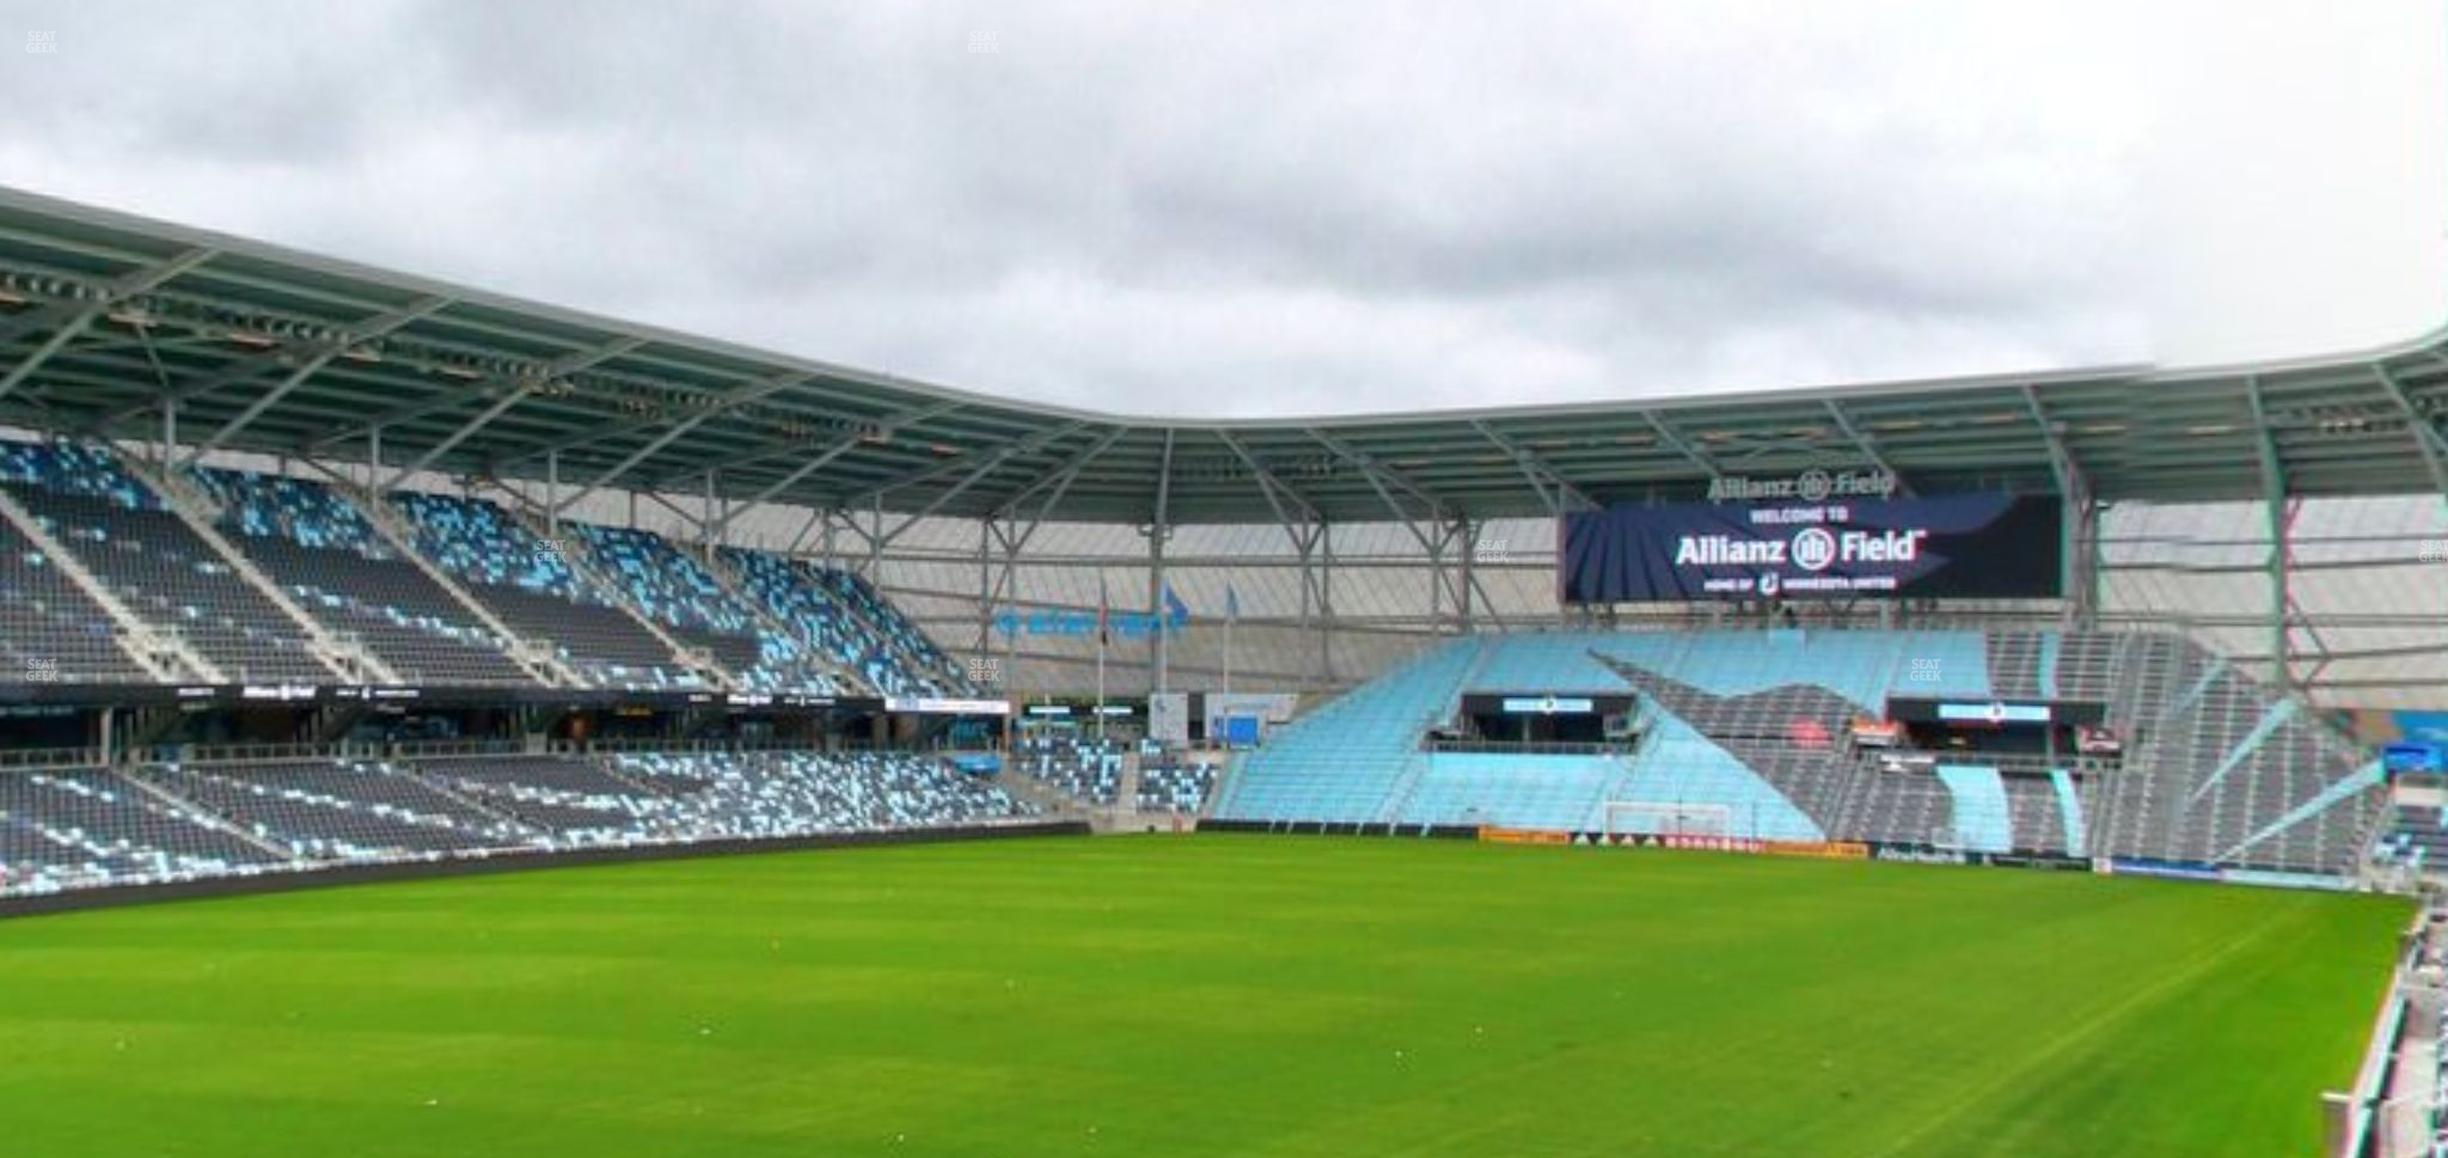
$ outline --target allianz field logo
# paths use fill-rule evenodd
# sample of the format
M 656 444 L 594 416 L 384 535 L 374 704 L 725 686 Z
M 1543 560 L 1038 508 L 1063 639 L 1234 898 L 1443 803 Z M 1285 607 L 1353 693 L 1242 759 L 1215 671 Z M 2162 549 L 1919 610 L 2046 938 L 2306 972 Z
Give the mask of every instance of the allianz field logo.
M 1812 527 L 1797 533 L 1793 540 L 1791 549 L 1793 562 L 1804 570 L 1816 573 L 1823 571 L 1835 562 L 1840 551 L 1835 535 L 1823 528 Z
M 1890 498 L 1900 486 L 1894 473 L 1883 470 L 1862 470 L 1830 471 L 1813 467 L 1787 478 L 1756 478 L 1745 476 L 1721 476 L 1712 480 L 1707 497 L 1710 502 L 1751 502 L 1773 500 L 1798 500 L 1815 503 L 1834 498 Z

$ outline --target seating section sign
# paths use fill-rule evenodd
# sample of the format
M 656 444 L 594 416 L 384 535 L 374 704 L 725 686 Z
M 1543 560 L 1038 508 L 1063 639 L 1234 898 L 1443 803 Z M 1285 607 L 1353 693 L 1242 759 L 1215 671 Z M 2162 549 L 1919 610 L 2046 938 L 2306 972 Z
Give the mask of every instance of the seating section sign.
M 1838 497 L 1815 501 L 1620 506 L 1565 516 L 1559 537 L 1559 584 L 1566 603 L 1681 602 L 1727 599 L 1974 598 L 2054 598 L 2063 592 L 2062 510 L 2055 496 L 1976 493 L 1938 497 L 1891 499 Z

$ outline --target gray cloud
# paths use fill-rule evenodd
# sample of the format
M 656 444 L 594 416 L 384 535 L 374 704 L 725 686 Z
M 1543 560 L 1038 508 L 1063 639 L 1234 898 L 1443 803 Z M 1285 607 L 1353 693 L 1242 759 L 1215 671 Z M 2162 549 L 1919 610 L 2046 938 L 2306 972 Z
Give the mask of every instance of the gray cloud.
M 1573 399 L 2067 365 L 2148 357 L 2183 285 L 2231 281 L 2232 259 L 2199 244 L 2159 245 L 2175 204 L 2217 188 L 2218 164 L 2167 165 L 2165 109 L 2205 118 L 2216 100 L 2170 100 L 2168 50 L 2204 24 L 2172 10 L 2144 22 L 2103 1 L 2044 8 L 1912 2 L 1801 6 L 1763 1 L 1686 6 L 1563 5 L 1530 12 L 1446 4 L 1186 5 L 1153 14 L 1093 5 L 636 4 L 4 5 L 22 27 L 57 29 L 60 51 L 0 69 L 0 180 L 547 300 L 977 389 L 1142 413 L 1330 411 Z M 2252 67 L 2301 36 L 2282 21 L 2249 26 L 2196 87 L 2250 84 Z M 2328 212 L 2375 250 L 2439 228 L 2433 218 L 2352 205 Z M 2404 331 L 2440 308 L 2399 275 L 2388 298 L 2358 314 Z M 2377 53 L 2405 32 L 2407 17 L 2324 32 Z M 2213 353 L 2251 348 L 2249 324 L 2203 326 Z M 2420 52 L 2404 83 L 2439 85 L 2438 60 Z

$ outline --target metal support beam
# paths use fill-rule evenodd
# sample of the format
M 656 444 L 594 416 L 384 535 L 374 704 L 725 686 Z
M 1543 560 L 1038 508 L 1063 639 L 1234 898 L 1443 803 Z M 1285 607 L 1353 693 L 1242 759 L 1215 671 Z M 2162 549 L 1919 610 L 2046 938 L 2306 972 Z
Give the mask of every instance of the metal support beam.
M 1666 445 L 1675 450 L 1701 469 L 1713 481 L 1725 477 L 1725 473 L 1712 458 L 1666 424 L 1654 411 L 1643 409 L 1638 412 L 1644 423 L 1650 427 Z
M 185 460 L 192 465 L 208 453 L 221 447 L 252 423 L 272 406 L 304 383 L 340 355 L 339 349 L 332 349 L 312 357 L 297 367 L 293 372 L 238 414 L 226 422 L 204 441 L 198 444 Z
M 857 446 L 864 436 L 852 435 L 838 441 L 807 460 L 775 482 L 764 487 L 742 502 L 732 516 L 725 516 L 725 525 L 738 513 L 750 510 L 770 500 L 804 478 L 834 461 Z
M 1914 493 L 1904 473 L 1893 466 L 1883 455 L 1874 440 L 1856 426 L 1837 401 L 1831 398 L 1824 401 L 1824 407 L 1841 432 L 1845 434 L 1864 458 L 1876 468 L 1895 480 L 1898 491 L 1908 497 Z
M 2271 429 L 2258 375 L 2245 377 L 2247 401 L 2249 405 L 2263 484 L 2263 501 L 2269 538 L 2268 573 L 2270 588 L 2268 626 L 2271 644 L 2272 681 L 2281 691 L 2291 694 L 2297 689 L 2292 666 L 2289 608 L 2292 603 L 2289 532 L 2292 520 L 2287 505 L 2287 475 Z
M 1148 596 L 1152 626 L 1150 647 L 1155 689 L 1159 693 L 1169 691 L 1169 635 L 1163 598 L 1166 587 L 1165 543 L 1170 534 L 1169 511 L 1176 432 L 1168 427 L 1164 434 L 1149 532 L 1149 556 L 1150 562 Z
M 1018 455 L 1036 450 L 1068 436 L 1089 425 L 1085 422 L 1071 422 L 1057 428 L 1032 434 L 1004 444 L 988 452 L 985 463 L 976 468 L 949 492 L 939 497 L 926 511 L 929 515 L 990 472 Z M 882 496 L 892 491 L 926 482 L 958 472 L 977 459 L 970 458 L 953 460 L 895 478 L 852 497 L 851 502 L 873 503 L 880 512 Z
M 2096 628 L 2101 599 L 2100 584 L 2102 572 L 2099 527 L 2100 508 L 2092 496 L 2089 478 L 2071 452 L 2032 385 L 2025 382 L 2019 391 L 2047 450 L 2061 501 L 2061 528 L 2062 584 L 2068 593 L 2067 605 L 2069 625 L 2079 631 Z
M 189 249 L 161 262 L 132 270 L 97 286 L 87 283 L 94 296 L 64 300 L 36 308 L 25 315 L 0 322 L 0 345 L 5 345 L 49 326 L 81 330 L 108 312 L 109 308 L 150 291 L 217 256 L 217 251 L 207 247 Z
M 455 299 L 443 296 L 428 296 L 409 305 L 343 328 L 334 338 L 302 346 L 280 346 L 238 360 L 201 379 L 179 387 L 173 393 L 183 402 L 197 399 L 229 386 L 251 381 L 304 355 L 307 361 L 214 433 L 190 460 L 210 449 L 218 449 L 331 361 L 451 305 Z M 95 425 L 98 434 L 139 412 L 134 408 L 101 418 Z
M 1564 500 L 1568 498 L 1578 502 L 1587 510 L 1600 506 L 1580 488 L 1568 480 L 1550 463 L 1509 437 L 1499 434 L 1484 421 L 1472 420 L 1469 424 L 1489 442 L 1513 458 L 1519 470 L 1552 514 L 1562 515 L 1566 508 Z
M 0 399 L 13 392 L 54 355 L 64 348 L 96 320 L 106 307 L 98 305 L 70 319 L 4 376 L 0 376 Z
M 1414 538 L 1428 558 L 1432 582 L 1431 620 L 1442 614 L 1442 599 L 1456 594 L 1443 566 L 1445 509 L 1428 492 L 1363 452 L 1313 430 L 1312 437 L 1359 468 L 1363 476 L 1398 523 Z M 1388 487 L 1388 483 L 1403 487 L 1416 498 L 1429 504 L 1428 519 L 1441 529 L 1435 539 L 1420 530 L 1410 513 L 1402 507 Z
M 1288 501 L 1298 508 L 1307 521 L 1314 523 L 1323 521 L 1319 509 L 1260 463 L 1240 441 L 1225 431 L 1218 429 L 1210 432 L 1250 468 L 1255 483 L 1281 523 L 1289 527 L 1293 521 L 1285 514 L 1284 503 Z
M 130 272 L 105 284 L 95 298 L 64 302 L 36 309 L 28 316 L 0 325 L 0 346 L 56 322 L 54 332 L 0 379 L 0 399 L 12 394 L 43 365 L 118 304 L 151 290 L 213 258 L 217 252 L 207 247 L 188 250 L 166 261 Z
M 947 401 L 877 419 L 838 423 L 852 438 L 852 445 L 871 439 L 887 442 L 902 429 L 960 410 L 967 404 L 959 401 Z M 812 444 L 810 436 L 803 434 L 768 441 L 725 459 L 726 467 L 736 473 L 747 468 L 802 455 Z M 662 489 L 686 477 L 686 470 L 649 479 L 647 489 Z
M 565 510 L 621 478 L 640 463 L 716 414 L 716 410 L 706 410 L 678 423 L 633 451 L 610 468 L 600 473 L 574 493 L 555 504 L 555 511 Z M 548 451 L 557 457 L 558 448 Z
M 406 404 L 353 425 L 330 432 L 307 441 L 300 449 L 309 454 L 333 444 L 354 440 L 376 426 L 391 427 L 463 406 L 485 389 L 507 385 L 532 391 L 565 377 L 619 357 L 646 344 L 643 338 L 622 337 L 591 349 L 575 352 L 531 369 L 519 376 L 485 378 Z
M 1401 472 L 1381 462 L 1372 455 L 1312 427 L 1307 432 L 1317 442 L 1360 469 L 1383 496 L 1387 484 L 1399 489 L 1427 506 L 1430 518 L 1441 518 L 1446 512 L 1446 503 Z
M 1459 548 L 1460 580 L 1457 593 L 1457 621 L 1460 633 L 1469 634 L 1474 630 L 1472 596 L 1475 587 L 1473 565 L 1477 544 L 1478 524 L 1465 517 L 1456 521 L 1453 534 Z
M 1236 439 L 1222 430 L 1214 430 L 1213 434 L 1250 468 L 1255 484 L 1294 546 L 1300 557 L 1301 607 L 1299 624 L 1304 631 L 1309 630 L 1313 598 L 1319 607 L 1326 604 L 1324 581 L 1314 562 L 1316 548 L 1325 535 L 1325 520 L 1317 507 L 1270 472 Z M 1321 644 L 1321 668 L 1330 667 L 1330 655 L 1325 649 L 1326 631 L 1317 631 Z M 1304 521 L 1296 522 L 1285 509 L 1288 502 L 1296 506 Z
M 1320 522 L 1315 536 L 1319 558 L 1318 605 L 1319 626 L 1315 633 L 1318 638 L 1321 686 L 1331 687 L 1336 679 L 1332 642 L 1335 634 L 1336 616 L 1332 595 L 1332 581 L 1334 573 L 1333 543 L 1329 524 Z
M 694 513 L 680 506 L 662 493 L 656 492 L 630 492 L 632 509 L 629 519 L 629 525 L 635 527 L 639 526 L 635 513 L 635 503 L 640 496 L 646 501 L 662 508 L 670 513 L 681 523 L 691 529 L 691 533 L 703 538 L 705 529 L 701 519 Z
M 617 423 L 607 428 L 593 429 L 511 454 L 495 463 L 493 469 L 498 473 L 509 473 L 548 454 L 565 453 L 673 423 L 676 417 L 668 412 Z M 705 421 L 810 380 L 807 375 L 789 374 L 763 380 L 740 387 L 727 393 L 704 395 L 697 409 L 677 419 L 678 424 L 657 447 Z
M 978 522 L 978 605 L 977 628 L 972 650 L 973 660 L 982 661 L 988 656 L 991 643 L 995 586 L 991 563 L 991 546 L 996 533 L 992 518 L 981 518 Z
M 428 449 L 394 474 L 384 489 L 395 489 L 407 478 L 423 470 L 543 386 L 542 382 L 529 382 L 501 395 L 496 401 L 440 442 Z
M 1043 519 L 1084 469 L 1129 433 L 1129 428 L 1118 426 L 1088 448 L 1013 494 L 997 503 L 995 515 L 1005 517 L 1012 515 L 1022 503 L 1051 486 L 1055 494 L 1041 509 L 1038 521 Z
M 2372 368 L 2374 374 L 2406 419 L 2410 435 L 2426 464 L 2436 490 L 2448 498 L 2448 435 L 2444 435 L 2432 419 L 2417 407 L 2410 392 L 2383 364 L 2375 363 Z

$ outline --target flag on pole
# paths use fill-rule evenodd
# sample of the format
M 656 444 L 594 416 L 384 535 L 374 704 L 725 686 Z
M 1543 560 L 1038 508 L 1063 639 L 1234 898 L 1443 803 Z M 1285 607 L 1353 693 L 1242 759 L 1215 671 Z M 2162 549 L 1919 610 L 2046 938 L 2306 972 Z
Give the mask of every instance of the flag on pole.
M 1099 646 L 1103 648 L 1110 643 L 1110 609 L 1109 590 L 1105 579 L 1100 575 L 1100 593 L 1096 627 Z
M 1157 632 L 1178 634 L 1190 619 L 1189 609 L 1168 581 L 1162 586 L 1161 593 L 1163 610 L 1154 627 Z
M 1106 653 L 1109 642 L 1110 599 L 1108 585 L 1100 572 L 1100 596 L 1097 620 L 1096 685 L 1096 727 L 1098 739 L 1102 740 L 1105 732 L 1105 699 Z

